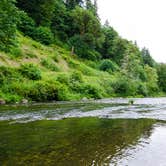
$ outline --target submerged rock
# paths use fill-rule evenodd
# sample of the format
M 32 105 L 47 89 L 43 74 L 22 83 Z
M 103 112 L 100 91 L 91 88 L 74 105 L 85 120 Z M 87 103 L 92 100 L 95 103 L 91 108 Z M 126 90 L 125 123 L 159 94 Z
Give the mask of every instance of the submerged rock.
M 134 104 L 134 100 L 130 99 L 132 100 L 129 100 L 128 104 L 133 105 Z

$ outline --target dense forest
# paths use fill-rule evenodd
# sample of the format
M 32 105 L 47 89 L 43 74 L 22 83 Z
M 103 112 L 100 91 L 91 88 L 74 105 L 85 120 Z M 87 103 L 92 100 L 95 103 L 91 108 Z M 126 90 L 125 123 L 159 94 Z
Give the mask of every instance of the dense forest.
M 151 56 L 147 48 L 140 49 L 136 43 L 122 38 L 107 20 L 103 26 L 98 15 L 98 8 L 96 0 L 42 0 L 1 0 L 0 3 L 0 103 L 10 102 L 31 101 L 49 101 L 91 99 L 95 99 L 111 97 L 140 97 L 165 95 L 166 89 L 166 64 L 160 64 L 155 62 Z

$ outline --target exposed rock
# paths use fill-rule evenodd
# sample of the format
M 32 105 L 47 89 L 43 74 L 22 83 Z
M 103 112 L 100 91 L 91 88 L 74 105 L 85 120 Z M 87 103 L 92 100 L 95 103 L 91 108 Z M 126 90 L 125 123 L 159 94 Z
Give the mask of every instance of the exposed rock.
M 6 104 L 6 101 L 4 99 L 0 99 L 0 105 L 2 105 Z
M 23 104 L 27 104 L 28 102 L 28 100 L 26 99 L 22 99 L 21 102 Z
M 130 99 L 132 100 L 129 100 L 128 104 L 133 105 L 134 104 L 134 100 Z
M 84 98 L 83 96 L 82 101 L 88 101 L 88 100 L 85 96 Z

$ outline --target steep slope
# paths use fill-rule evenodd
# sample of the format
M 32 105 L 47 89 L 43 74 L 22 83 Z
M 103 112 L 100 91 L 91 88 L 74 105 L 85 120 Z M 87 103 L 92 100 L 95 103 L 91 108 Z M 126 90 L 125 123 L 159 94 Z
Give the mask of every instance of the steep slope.
M 71 55 L 70 51 L 64 49 L 55 45 L 48 47 L 41 44 L 29 38 L 23 36 L 19 34 L 19 48 L 12 49 L 12 53 L 8 54 L 1 52 L 0 53 L 0 95 L 1 100 L 5 100 L 7 102 L 17 102 L 25 99 L 37 101 L 60 100 L 76 100 L 84 98 L 100 98 L 114 96 L 113 91 L 111 85 L 115 78 L 107 72 L 99 71 L 96 63 L 90 61 L 79 59 L 75 55 Z

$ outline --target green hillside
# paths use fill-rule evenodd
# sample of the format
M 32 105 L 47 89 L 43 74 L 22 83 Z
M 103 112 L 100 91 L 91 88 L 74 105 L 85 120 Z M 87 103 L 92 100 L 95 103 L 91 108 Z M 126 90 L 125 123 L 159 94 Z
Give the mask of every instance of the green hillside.
M 108 22 L 104 25 L 101 24 L 97 14 L 97 4 L 90 1 L 84 2 L 85 7 L 82 6 L 83 2 L 54 0 L 49 1 L 43 0 L 39 2 L 35 0 L 26 1 L 18 0 L 15 4 L 13 0 L 2 0 L 0 3 L 0 90 L 0 102 L 18 102 L 26 100 L 31 101 L 51 101 L 96 99 L 112 97 L 138 97 L 163 95 L 166 91 L 166 64 L 157 64 L 152 58 L 148 50 L 144 47 L 141 51 L 136 44 L 120 37 L 118 33 L 110 26 Z

